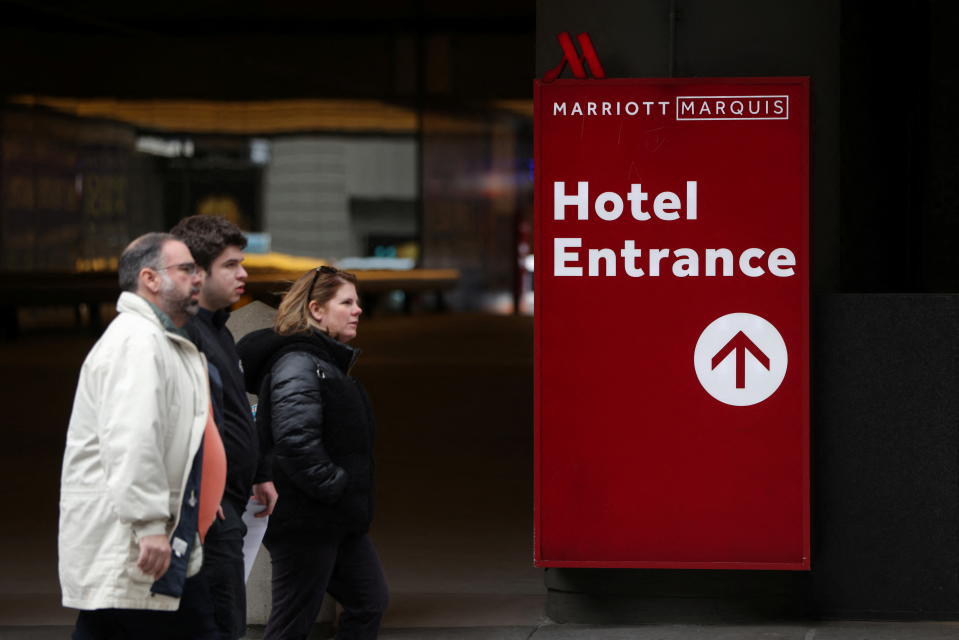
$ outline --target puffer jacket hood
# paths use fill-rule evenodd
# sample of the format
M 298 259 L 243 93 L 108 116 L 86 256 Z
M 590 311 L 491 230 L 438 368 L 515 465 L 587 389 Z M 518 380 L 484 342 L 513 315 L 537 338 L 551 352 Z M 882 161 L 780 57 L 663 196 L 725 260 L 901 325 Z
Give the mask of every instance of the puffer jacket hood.
M 348 373 L 360 352 L 360 350 L 340 342 L 319 331 L 285 336 L 277 334 L 271 327 L 249 333 L 237 343 L 237 349 L 243 363 L 246 390 L 252 394 L 258 394 L 264 377 L 269 374 L 271 367 L 282 355 L 294 351 L 302 351 L 313 354 L 325 361 L 332 363 L 344 373 Z

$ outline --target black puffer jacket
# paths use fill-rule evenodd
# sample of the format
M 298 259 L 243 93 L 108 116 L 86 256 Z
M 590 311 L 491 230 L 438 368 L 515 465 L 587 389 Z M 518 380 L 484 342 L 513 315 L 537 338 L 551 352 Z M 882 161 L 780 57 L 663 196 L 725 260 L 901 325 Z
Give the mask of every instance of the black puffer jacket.
M 358 354 L 357 350 L 318 332 L 279 337 L 271 328 L 250 333 L 236 345 L 243 363 L 247 390 L 258 395 L 257 424 L 263 449 L 271 452 L 273 475 L 279 498 L 270 520 L 268 539 L 281 532 L 286 536 L 320 533 L 366 532 L 372 519 L 373 503 L 373 452 L 374 422 L 368 397 L 359 382 L 348 375 Z

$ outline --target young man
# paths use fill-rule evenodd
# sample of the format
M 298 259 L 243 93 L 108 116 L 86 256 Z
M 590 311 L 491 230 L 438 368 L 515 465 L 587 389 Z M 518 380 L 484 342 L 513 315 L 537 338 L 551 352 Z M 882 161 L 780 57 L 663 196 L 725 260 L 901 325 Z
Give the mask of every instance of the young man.
M 242 517 L 251 494 L 265 507 L 257 516 L 264 517 L 271 513 L 278 496 L 259 453 L 258 438 L 245 390 L 241 367 L 232 336 L 226 326 L 230 307 L 243 295 L 247 274 L 242 264 L 247 240 L 235 225 L 220 217 L 198 215 L 182 219 L 170 232 L 187 245 L 198 267 L 205 275 L 199 294 L 199 311 L 186 328 L 194 342 L 208 360 L 215 416 L 223 439 L 227 458 L 227 478 L 222 517 L 213 524 L 205 540 L 203 575 L 209 584 L 214 603 L 216 623 L 224 640 L 234 640 L 243 636 L 246 629 L 246 604 L 244 578 L 243 539 L 246 529 Z
M 207 373 L 202 356 L 181 329 L 196 311 L 201 277 L 186 245 L 167 234 L 151 233 L 132 241 L 119 260 L 119 313 L 87 356 L 82 368 L 67 434 L 61 481 L 59 544 L 59 570 L 64 606 L 80 609 L 73 640 L 124 638 L 198 640 L 216 638 L 210 619 L 212 604 L 200 578 L 189 578 L 200 570 L 199 517 L 208 498 L 211 508 L 221 500 L 219 490 L 206 499 L 201 486 L 199 455 L 208 419 Z

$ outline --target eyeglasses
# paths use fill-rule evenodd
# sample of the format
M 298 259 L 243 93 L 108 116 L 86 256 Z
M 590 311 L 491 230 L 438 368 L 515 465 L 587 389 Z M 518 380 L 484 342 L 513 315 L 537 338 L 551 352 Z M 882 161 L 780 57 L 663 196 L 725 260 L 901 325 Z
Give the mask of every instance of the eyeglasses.
M 160 271 L 170 269 L 176 269 L 188 275 L 195 275 L 198 269 L 196 262 L 187 262 L 167 266 L 155 269 L 156 271 Z
M 312 278 L 311 283 L 307 291 L 306 302 L 308 307 L 312 292 L 320 273 L 331 275 L 336 275 L 339 271 L 335 268 L 324 265 L 314 269 L 314 274 Z

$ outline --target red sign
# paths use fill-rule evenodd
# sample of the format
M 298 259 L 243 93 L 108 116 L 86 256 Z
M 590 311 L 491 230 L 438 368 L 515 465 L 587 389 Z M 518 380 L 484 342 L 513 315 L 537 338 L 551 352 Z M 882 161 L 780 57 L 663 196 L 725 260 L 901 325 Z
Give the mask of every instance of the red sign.
M 535 87 L 536 245 L 536 350 L 535 561 L 538 566 L 757 569 L 809 569 L 808 212 L 808 80 L 804 78 L 754 78 L 746 79 L 558 80 Z

